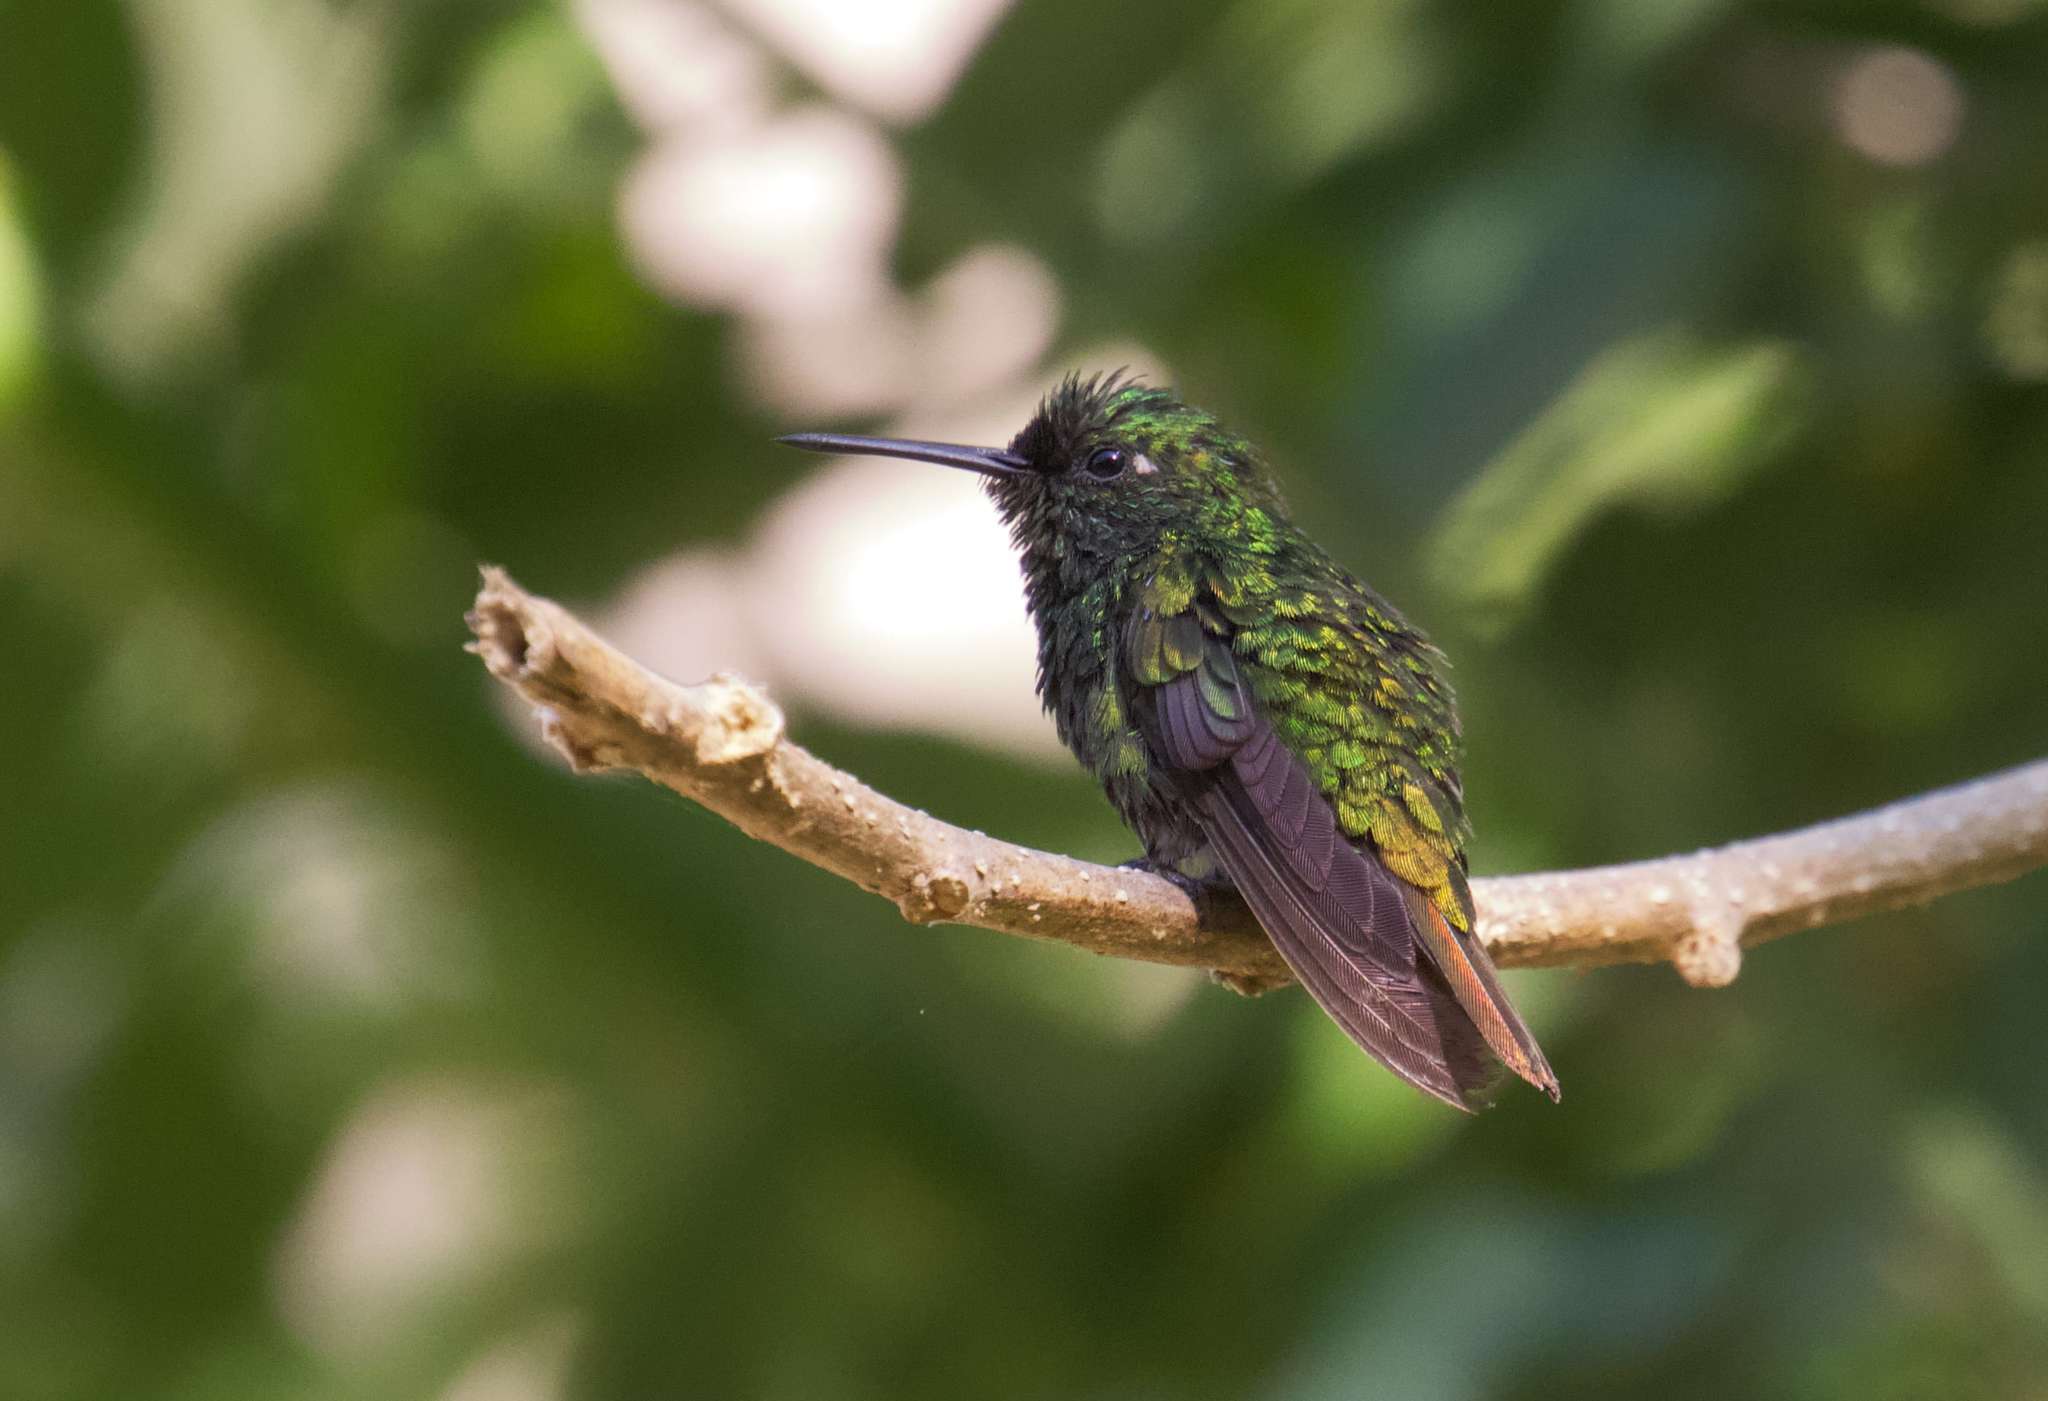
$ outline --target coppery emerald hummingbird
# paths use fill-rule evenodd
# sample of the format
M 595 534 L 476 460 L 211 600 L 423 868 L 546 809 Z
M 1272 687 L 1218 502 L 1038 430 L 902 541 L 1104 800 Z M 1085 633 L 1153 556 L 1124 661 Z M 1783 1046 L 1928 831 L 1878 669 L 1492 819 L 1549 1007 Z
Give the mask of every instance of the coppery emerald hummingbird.
M 1464 850 L 1469 834 L 1458 771 L 1459 722 L 1439 651 L 1384 600 L 1336 563 L 1295 524 L 1259 451 L 1203 411 L 1160 389 L 1117 375 L 1063 381 L 1006 449 L 806 432 L 780 441 L 815 451 L 896 456 L 980 472 L 1021 556 L 1027 606 L 1038 635 L 1038 691 L 1063 741 L 1094 775 L 1146 850 L 1140 863 L 1199 893 L 1205 884 L 1233 885 L 1309 994 L 1360 1047 L 1419 1089 L 1464 1109 L 1483 1102 L 1502 1064 L 1557 1099 L 1558 1081 L 1478 943 Z

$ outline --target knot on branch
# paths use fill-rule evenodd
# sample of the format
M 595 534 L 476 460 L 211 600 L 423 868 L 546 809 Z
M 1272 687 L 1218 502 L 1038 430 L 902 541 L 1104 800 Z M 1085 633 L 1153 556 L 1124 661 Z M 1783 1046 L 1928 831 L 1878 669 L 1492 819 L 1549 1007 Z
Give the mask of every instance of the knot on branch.
M 1670 957 L 1674 967 L 1688 984 L 1697 988 L 1717 988 L 1729 986 L 1739 974 L 1742 959 L 1741 940 L 1744 924 L 1732 911 L 1724 908 L 1701 908 L 1694 911 L 1692 929 L 1677 941 Z
M 910 891 L 899 902 L 899 908 L 907 921 L 916 924 L 926 924 L 954 919 L 966 911 L 971 900 L 971 890 L 964 878 L 950 872 L 919 872 L 912 878 Z
M 782 739 L 786 724 L 782 712 L 758 690 L 728 673 L 717 673 L 699 687 L 691 688 L 689 699 L 700 720 L 694 745 L 698 763 L 707 766 L 727 765 L 761 757 L 773 749 Z M 660 728 L 675 728 L 672 714 L 667 725 Z

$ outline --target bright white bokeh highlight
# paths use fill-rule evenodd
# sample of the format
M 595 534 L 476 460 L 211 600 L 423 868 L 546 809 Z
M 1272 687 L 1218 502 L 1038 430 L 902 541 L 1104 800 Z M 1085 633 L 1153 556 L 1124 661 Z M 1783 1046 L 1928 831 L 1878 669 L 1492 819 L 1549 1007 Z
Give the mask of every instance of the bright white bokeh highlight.
M 825 106 L 799 108 L 748 131 L 701 139 L 675 138 L 657 145 L 632 173 L 621 195 L 621 219 L 636 268 L 658 289 L 684 302 L 768 316 L 790 317 L 864 304 L 875 296 L 895 233 L 902 186 L 898 160 L 888 143 L 861 119 Z
M 523 1331 L 496 1342 L 464 1368 L 441 1396 L 440 1401 L 556 1401 L 569 1395 L 570 1371 L 575 1349 L 583 1331 L 583 1321 L 572 1312 L 544 1318 Z
M 884 727 L 930 729 L 1029 751 L 1057 753 L 1057 743 L 1033 693 L 1035 646 L 1023 605 L 1017 565 L 1005 531 L 973 475 L 874 457 L 835 462 L 777 503 L 764 523 L 750 573 L 750 609 L 773 653 L 772 669 L 795 699 L 822 705 L 849 719 Z
M 359 1361 L 431 1339 L 438 1313 L 453 1308 L 495 1273 L 559 1236 L 572 1200 L 567 1175 L 550 1170 L 564 1140 L 563 1099 L 547 1089 L 443 1076 L 396 1083 L 375 1092 L 348 1119 L 319 1168 L 308 1196 L 281 1243 L 274 1272 L 274 1300 L 280 1314 L 300 1340 L 335 1362 Z
M 1951 68 L 1920 50 L 1902 47 L 1878 47 L 1859 54 L 1842 69 L 1832 92 L 1831 111 L 1838 136 L 1849 146 L 1877 164 L 1901 167 L 1924 165 L 1941 157 L 1953 146 L 1960 133 L 1966 110 L 1964 90 Z
M 735 32 L 706 6 L 688 0 L 575 0 L 574 14 L 600 56 L 629 115 L 650 131 L 684 128 L 700 132 L 743 130 L 759 123 L 771 110 L 772 74 L 769 56 Z
M 949 92 L 989 30 L 1008 7 L 1008 0 L 727 0 L 732 10 L 824 89 L 844 101 L 896 123 L 911 123 L 933 111 Z

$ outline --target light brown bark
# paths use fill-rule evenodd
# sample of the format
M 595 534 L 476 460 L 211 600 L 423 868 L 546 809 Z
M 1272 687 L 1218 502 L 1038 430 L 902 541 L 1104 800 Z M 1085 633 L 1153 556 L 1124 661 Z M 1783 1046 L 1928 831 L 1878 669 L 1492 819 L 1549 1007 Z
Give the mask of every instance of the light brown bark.
M 752 835 L 892 901 L 914 923 L 954 922 L 1142 961 L 1207 968 L 1244 991 L 1288 982 L 1288 970 L 1242 904 L 1226 896 L 1197 905 L 1166 879 L 1034 850 L 961 829 L 883 795 L 787 739 L 783 713 L 760 689 L 729 675 L 686 687 L 655 674 L 617 650 L 560 605 L 527 593 L 500 570 L 488 567 L 469 622 L 486 668 L 536 707 L 545 736 L 579 771 L 629 769 L 693 799 Z M 1804 929 L 1929 900 L 2048 865 L 2048 760 L 1827 823 L 1693 853 L 1615 866 L 1474 880 L 1480 937 L 1502 967 L 1669 961 L 1695 986 L 1721 986 L 1735 979 L 1744 947 Z

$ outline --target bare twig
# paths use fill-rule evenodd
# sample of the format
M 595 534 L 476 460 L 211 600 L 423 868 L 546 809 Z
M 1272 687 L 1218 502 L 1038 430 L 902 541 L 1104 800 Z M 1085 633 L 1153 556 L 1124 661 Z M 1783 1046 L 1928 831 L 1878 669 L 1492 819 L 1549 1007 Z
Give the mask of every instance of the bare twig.
M 894 902 L 913 923 L 960 923 L 1142 961 L 1207 968 L 1243 991 L 1287 982 L 1286 967 L 1241 904 L 1223 897 L 1201 910 L 1168 880 L 1033 850 L 957 828 L 889 799 L 786 739 L 782 711 L 749 683 L 722 674 L 698 686 L 680 686 L 639 666 L 554 602 L 530 595 L 497 568 L 488 568 L 469 623 L 487 669 L 538 708 L 546 737 L 580 770 L 631 769 L 700 803 L 754 836 Z M 1482 939 L 1502 966 L 1586 965 L 1669 960 L 1695 986 L 1721 986 L 1736 977 L 1744 945 L 2006 879 L 2048 863 L 2048 760 L 1818 826 L 1682 856 L 1601 868 L 1480 880 L 1474 883 Z

